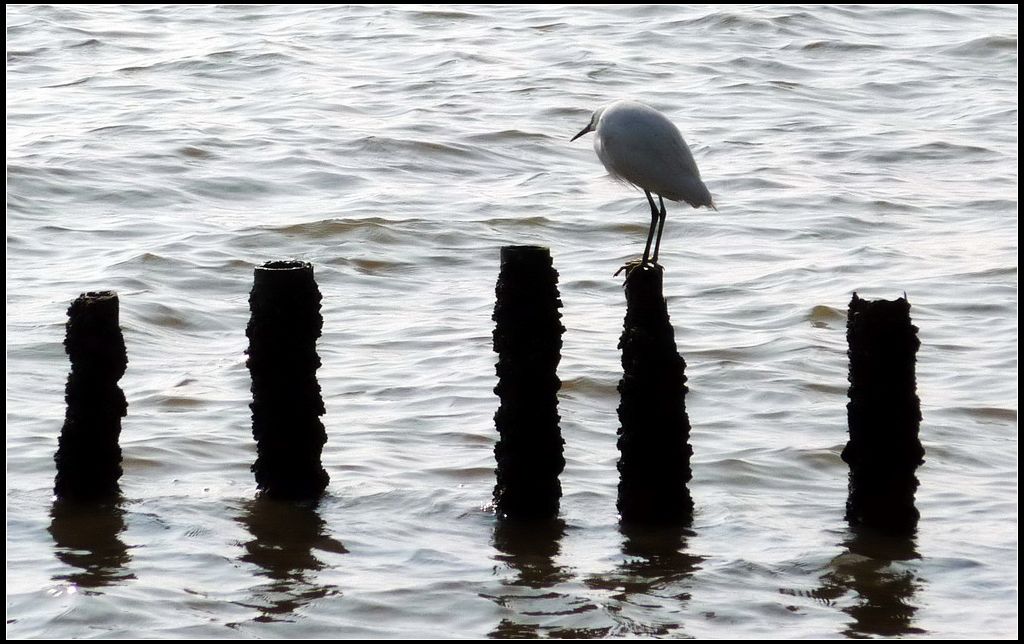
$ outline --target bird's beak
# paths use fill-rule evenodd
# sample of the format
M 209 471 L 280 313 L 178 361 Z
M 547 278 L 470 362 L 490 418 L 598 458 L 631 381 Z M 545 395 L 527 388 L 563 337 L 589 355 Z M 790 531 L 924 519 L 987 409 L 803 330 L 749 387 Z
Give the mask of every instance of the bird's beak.
M 570 142 L 574 141 L 585 134 L 589 132 L 593 131 L 592 124 L 589 124 L 571 139 Z

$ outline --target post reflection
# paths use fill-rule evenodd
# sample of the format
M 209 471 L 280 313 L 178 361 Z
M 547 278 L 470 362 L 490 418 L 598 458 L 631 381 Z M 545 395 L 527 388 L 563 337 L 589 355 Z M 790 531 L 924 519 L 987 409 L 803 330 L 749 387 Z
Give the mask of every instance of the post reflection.
M 557 519 L 548 521 L 524 522 L 499 520 L 495 526 L 492 545 L 498 551 L 494 558 L 502 565 L 496 568 L 496 574 L 514 573 L 511 578 L 503 579 L 501 583 L 507 590 L 489 599 L 513 612 L 513 616 L 502 619 L 488 635 L 492 638 L 532 638 L 540 636 L 557 637 L 593 637 L 603 634 L 575 628 L 566 624 L 566 619 L 587 608 L 577 599 L 563 593 L 553 592 L 552 588 L 573 578 L 571 569 L 557 564 L 566 527 L 564 521 Z
M 614 613 L 617 624 L 613 634 L 627 636 L 685 636 L 685 623 L 671 617 L 685 614 L 685 605 L 690 599 L 690 580 L 704 558 L 688 552 L 688 538 L 694 534 L 686 525 L 650 525 L 621 523 L 619 529 L 624 538 L 622 545 L 623 561 L 611 574 L 587 580 L 589 586 L 610 591 L 617 604 Z
M 119 538 L 125 529 L 124 511 L 121 505 L 123 499 L 119 497 L 111 502 L 99 503 L 86 503 L 58 500 L 51 506 L 49 531 L 55 542 L 55 555 L 62 562 L 72 567 L 72 572 L 53 576 L 54 581 L 65 581 L 83 589 L 97 589 L 135 578 L 127 567 L 131 561 L 128 546 Z
M 902 563 L 920 559 L 913 536 L 897 536 L 881 533 L 862 527 L 852 529 L 849 536 L 842 544 L 847 551 L 833 559 L 830 569 L 822 578 L 822 587 L 816 592 L 819 596 L 837 598 L 851 592 L 855 597 L 855 602 L 840 609 L 853 619 L 841 633 L 846 636 L 859 638 L 880 636 L 887 637 L 923 634 L 927 632 L 915 625 L 915 596 L 925 583 L 915 568 Z
M 567 570 L 555 564 L 555 558 L 560 552 L 560 540 L 564 536 L 565 524 L 561 519 L 556 519 L 551 521 L 522 523 L 509 521 L 499 521 L 495 527 L 493 545 L 500 553 L 495 557 L 517 573 L 516 579 L 509 583 L 532 588 L 546 588 L 565 580 L 570 576 Z
M 287 621 L 288 616 L 303 605 L 325 597 L 340 594 L 340 590 L 332 586 L 317 584 L 316 573 L 327 566 L 314 554 L 314 550 L 343 554 L 347 552 L 343 544 L 330 536 L 315 503 L 293 503 L 260 497 L 245 504 L 243 512 L 237 519 L 254 538 L 244 544 L 245 553 L 240 560 L 259 566 L 261 575 L 269 578 L 270 582 L 254 589 L 254 607 L 260 610 L 259 622 Z
M 642 526 L 622 524 L 619 529 L 624 538 L 622 549 L 623 554 L 634 559 L 625 560 L 620 569 L 634 576 L 639 583 L 646 584 L 652 582 L 663 584 L 686 580 L 697 570 L 703 558 L 687 552 L 687 538 L 693 534 L 689 529 L 683 526 Z

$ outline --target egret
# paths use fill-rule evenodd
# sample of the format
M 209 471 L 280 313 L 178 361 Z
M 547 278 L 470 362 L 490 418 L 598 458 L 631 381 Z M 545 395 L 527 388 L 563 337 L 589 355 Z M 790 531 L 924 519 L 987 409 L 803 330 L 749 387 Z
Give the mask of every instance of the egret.
M 626 264 L 627 276 L 635 268 L 649 264 L 656 265 L 666 216 L 664 198 L 676 201 L 684 201 L 694 208 L 706 206 L 716 210 L 711 196 L 701 177 L 690 150 L 677 127 L 665 116 L 652 108 L 636 102 L 621 100 L 602 107 L 594 112 L 588 125 L 570 140 L 574 141 L 588 132 L 595 132 L 594 147 L 597 156 L 613 178 L 643 189 L 651 209 L 651 222 L 643 257 Z M 650 250 L 657 226 L 657 234 L 652 256 Z M 657 194 L 660 208 L 655 205 L 652 194 Z

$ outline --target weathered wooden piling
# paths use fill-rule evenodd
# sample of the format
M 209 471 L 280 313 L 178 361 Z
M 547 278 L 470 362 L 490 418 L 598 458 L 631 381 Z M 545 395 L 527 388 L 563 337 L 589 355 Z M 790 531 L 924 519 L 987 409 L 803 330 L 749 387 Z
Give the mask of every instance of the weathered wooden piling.
M 913 503 L 918 482 L 914 472 L 923 461 L 924 450 L 919 439 L 920 402 L 916 392 L 915 364 L 918 347 L 917 328 L 911 323 L 909 303 L 905 297 L 892 301 L 883 300 L 869 301 L 861 299 L 854 292 L 849 308 L 847 331 L 849 366 L 848 414 L 849 440 L 841 456 L 850 467 L 849 490 L 846 518 L 852 525 L 866 525 L 889 533 L 906 533 L 915 530 L 919 514 Z
M 547 248 L 535 246 L 508 246 L 502 248 L 500 270 L 496 286 L 496 303 L 492 319 L 497 323 L 493 334 L 493 346 L 498 355 L 496 370 L 499 381 L 494 390 L 501 402 L 495 416 L 495 424 L 500 436 L 494 450 L 497 463 L 494 499 L 498 517 L 517 519 L 549 519 L 557 517 L 561 492 L 559 476 L 565 465 L 556 394 L 562 385 L 556 374 L 562 342 L 561 305 L 557 284 L 558 275 Z
M 117 294 L 111 290 L 81 294 L 69 307 L 64 346 L 72 365 L 65 390 L 66 414 L 54 459 L 56 464 L 55 493 L 59 499 L 89 501 L 111 499 L 119 493 L 118 481 L 122 474 L 119 440 L 122 418 L 128 412 L 125 395 L 117 383 L 125 372 L 127 364 L 126 348 L 119 324 L 119 302 Z
M 257 443 L 257 458 L 252 467 L 259 491 L 268 496 L 283 499 L 316 499 L 323 493 L 330 479 L 319 460 L 327 435 L 320 418 L 325 409 L 316 373 L 321 363 L 316 351 L 316 342 L 322 330 L 321 295 L 315 283 L 312 264 L 296 261 L 267 262 L 255 269 L 254 284 L 249 298 L 251 315 L 246 331 L 249 340 L 247 365 L 251 375 L 253 400 L 251 404 L 253 435 Z
M 625 283 L 627 311 L 619 347 L 622 351 L 623 376 L 618 387 L 621 397 L 618 413 L 620 421 L 618 444 L 621 456 L 618 465 L 620 476 L 617 507 L 623 522 L 655 524 L 685 524 L 692 518 L 693 504 L 687 485 L 692 476 L 690 465 L 692 449 L 689 443 L 690 424 L 685 405 L 686 385 L 685 360 L 678 354 L 663 292 L 663 270 L 647 265 L 632 269 Z

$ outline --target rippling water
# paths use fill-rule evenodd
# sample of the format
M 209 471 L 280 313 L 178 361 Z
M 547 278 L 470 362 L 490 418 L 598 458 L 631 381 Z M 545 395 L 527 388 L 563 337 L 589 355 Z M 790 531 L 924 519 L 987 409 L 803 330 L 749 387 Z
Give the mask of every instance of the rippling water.
M 7 7 L 7 635 L 16 637 L 447 636 L 586 636 L 821 637 L 925 634 L 934 637 L 1017 636 L 1017 7 L 561 7 Z M 608 179 L 586 141 L 568 142 L 600 104 L 625 96 L 651 104 L 679 123 L 721 212 L 670 205 L 662 258 L 677 341 L 689 367 L 696 517 L 691 529 L 664 534 L 620 531 L 615 511 L 618 351 L 624 300 L 614 269 L 641 251 L 649 214 L 642 195 Z M 494 375 L 490 317 L 500 246 L 530 243 L 552 248 L 564 305 L 561 411 L 567 463 L 560 522 L 531 532 L 497 524 L 486 508 L 493 487 Z M 253 265 L 284 257 L 312 261 L 324 297 L 320 379 L 326 402 L 328 496 L 314 509 L 254 501 L 245 328 Z M 908 295 L 922 342 L 917 368 L 926 454 L 916 501 L 923 518 L 913 539 L 878 541 L 851 533 L 843 519 L 847 468 L 838 455 L 846 439 L 845 307 L 853 290 L 868 298 Z M 131 406 L 123 424 L 123 502 L 83 514 L 53 506 L 51 494 L 68 363 L 61 344 L 67 304 L 81 291 L 117 289 L 130 365 L 121 383 Z

